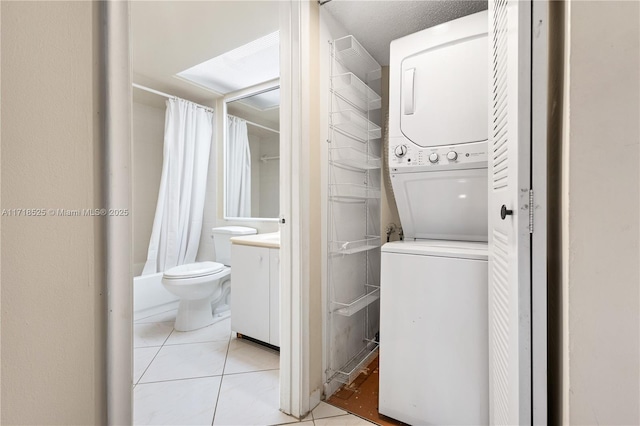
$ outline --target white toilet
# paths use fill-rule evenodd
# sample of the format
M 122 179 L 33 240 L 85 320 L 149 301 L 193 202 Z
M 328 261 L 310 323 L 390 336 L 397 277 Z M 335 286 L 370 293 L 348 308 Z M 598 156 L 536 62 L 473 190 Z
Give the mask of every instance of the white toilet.
M 174 327 L 178 331 L 190 331 L 204 327 L 229 316 L 230 279 L 231 269 L 231 245 L 230 238 L 237 236 L 254 234 L 258 233 L 254 228 L 234 226 L 212 228 L 212 234 L 217 262 L 207 261 L 181 265 L 166 270 L 163 275 L 162 282 L 166 289 L 180 298 L 178 310 Z

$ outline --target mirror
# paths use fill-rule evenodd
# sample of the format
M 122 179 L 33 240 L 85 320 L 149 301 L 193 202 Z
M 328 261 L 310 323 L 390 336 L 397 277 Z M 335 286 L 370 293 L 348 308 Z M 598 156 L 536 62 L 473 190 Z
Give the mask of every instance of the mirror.
M 225 130 L 225 219 L 248 218 L 266 220 L 277 220 L 279 213 L 279 168 L 280 152 L 279 119 L 280 89 L 276 86 L 238 98 L 234 98 L 226 101 Z

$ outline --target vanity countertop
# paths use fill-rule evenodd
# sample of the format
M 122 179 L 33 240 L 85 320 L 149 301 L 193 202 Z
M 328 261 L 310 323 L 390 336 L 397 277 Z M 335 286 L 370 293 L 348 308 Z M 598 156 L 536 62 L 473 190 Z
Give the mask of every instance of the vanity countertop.
M 231 238 L 230 240 L 233 244 L 255 246 L 259 247 L 276 248 L 280 249 L 280 232 L 275 232 L 271 233 L 267 233 L 244 236 L 240 236 Z

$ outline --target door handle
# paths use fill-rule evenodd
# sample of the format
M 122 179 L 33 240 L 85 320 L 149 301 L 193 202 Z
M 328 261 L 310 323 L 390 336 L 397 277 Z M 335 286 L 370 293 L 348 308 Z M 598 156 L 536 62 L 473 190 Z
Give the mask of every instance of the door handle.
M 513 210 L 511 210 L 507 209 L 506 205 L 503 204 L 500 211 L 500 215 L 502 220 L 505 220 L 506 216 L 511 215 L 513 214 Z
M 403 91 L 404 111 L 404 115 L 410 115 L 414 114 L 414 82 L 415 68 L 404 70 Z

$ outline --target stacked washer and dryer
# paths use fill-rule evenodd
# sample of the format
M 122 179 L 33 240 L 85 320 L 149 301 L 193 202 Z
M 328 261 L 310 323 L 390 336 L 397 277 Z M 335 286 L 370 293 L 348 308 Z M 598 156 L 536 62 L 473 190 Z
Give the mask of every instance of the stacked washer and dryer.
M 413 425 L 489 424 L 488 344 L 487 155 L 488 123 L 488 19 L 486 11 L 449 22 L 393 41 L 391 45 L 389 121 L 389 171 L 405 240 L 386 244 L 382 247 L 381 270 L 380 380 L 379 413 Z

